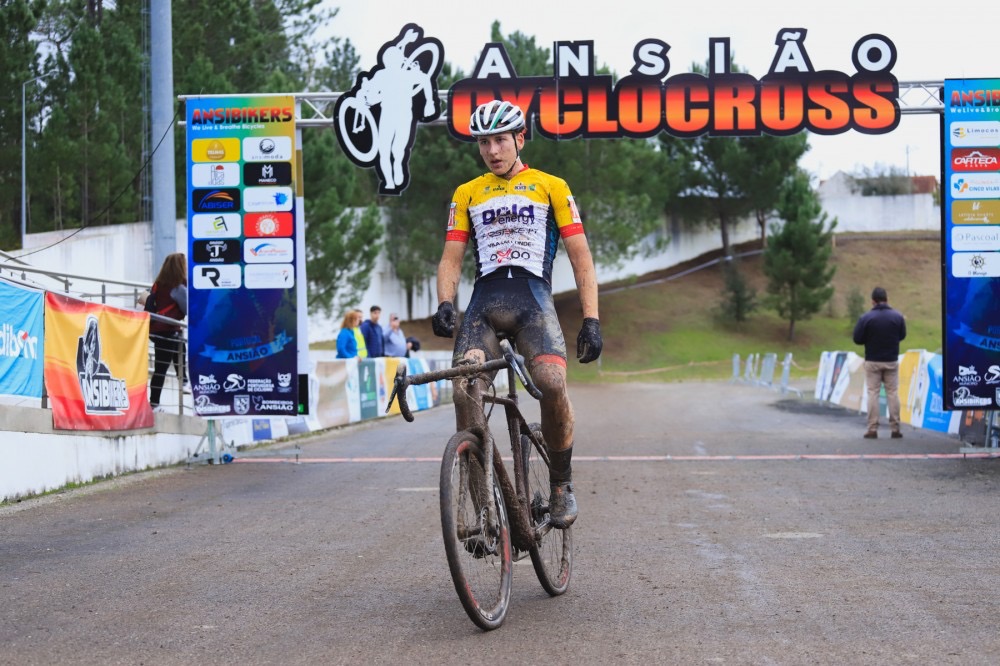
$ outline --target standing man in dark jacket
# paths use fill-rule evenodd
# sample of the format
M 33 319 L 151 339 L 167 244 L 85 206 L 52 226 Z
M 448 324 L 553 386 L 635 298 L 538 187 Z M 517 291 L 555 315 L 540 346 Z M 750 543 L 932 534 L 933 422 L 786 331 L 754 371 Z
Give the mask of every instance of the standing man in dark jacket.
M 384 357 L 384 333 L 378 322 L 381 314 L 381 309 L 377 304 L 370 307 L 370 318 L 362 323 L 360 327 L 361 334 L 363 335 L 369 358 Z
M 876 286 L 871 295 L 873 305 L 872 309 L 860 317 L 853 332 L 854 343 L 865 346 L 865 372 L 868 402 L 868 428 L 864 438 L 876 439 L 879 422 L 879 398 L 880 388 L 884 383 L 889 409 L 889 418 L 892 438 L 901 438 L 900 423 L 900 403 L 898 395 L 899 376 L 898 371 L 899 344 L 906 336 L 906 325 L 903 315 L 888 305 L 886 289 Z

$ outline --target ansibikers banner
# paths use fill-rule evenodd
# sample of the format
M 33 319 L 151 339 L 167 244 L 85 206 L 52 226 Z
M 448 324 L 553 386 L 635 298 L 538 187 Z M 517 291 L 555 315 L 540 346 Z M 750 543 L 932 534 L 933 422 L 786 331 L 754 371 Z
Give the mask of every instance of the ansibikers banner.
M 196 414 L 207 417 L 244 416 L 297 416 L 298 390 L 296 265 L 305 258 L 296 256 L 296 186 L 294 98 L 287 96 L 231 96 L 187 100 L 189 263 L 189 366 Z
M 45 296 L 44 380 L 52 410 L 54 428 L 73 430 L 126 430 L 153 427 L 153 415 L 147 398 L 149 314 L 87 302 L 48 292 Z

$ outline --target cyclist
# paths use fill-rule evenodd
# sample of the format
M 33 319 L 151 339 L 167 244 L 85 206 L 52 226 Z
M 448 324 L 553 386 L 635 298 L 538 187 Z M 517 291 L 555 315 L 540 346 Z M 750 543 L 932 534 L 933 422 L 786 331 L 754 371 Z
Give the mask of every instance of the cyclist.
M 551 294 L 551 272 L 559 238 L 563 240 L 574 274 L 583 315 L 582 327 L 577 339 L 577 359 L 584 364 L 598 359 L 602 349 L 595 267 L 575 201 L 565 180 L 526 166 L 519 155 L 525 141 L 526 122 L 523 110 L 508 101 L 494 100 L 478 106 L 470 120 L 470 129 L 489 172 L 458 187 L 451 202 L 445 244 L 437 275 L 438 310 L 431 320 L 435 335 L 451 338 L 457 319 L 454 305 L 464 252 L 471 237 L 477 266 L 473 292 L 455 343 L 454 364 L 500 358 L 498 333 L 510 338 L 525 358 L 533 381 L 542 392 L 541 423 L 550 458 L 550 521 L 556 528 L 569 528 L 579 513 L 573 490 L 571 463 L 575 420 L 566 385 L 566 346 Z M 455 391 L 456 419 L 460 431 L 473 422 L 471 410 L 482 409 Z

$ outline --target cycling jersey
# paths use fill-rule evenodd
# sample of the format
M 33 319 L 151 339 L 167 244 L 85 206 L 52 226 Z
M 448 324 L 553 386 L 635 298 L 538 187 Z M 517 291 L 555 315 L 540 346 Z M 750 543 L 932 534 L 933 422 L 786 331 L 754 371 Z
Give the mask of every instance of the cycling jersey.
M 446 240 L 466 242 L 472 237 L 477 265 L 476 281 L 501 269 L 519 267 L 551 284 L 551 273 L 559 239 L 582 233 L 583 228 L 577 207 L 567 184 L 563 179 L 526 167 L 509 180 L 489 172 L 458 187 L 450 205 Z

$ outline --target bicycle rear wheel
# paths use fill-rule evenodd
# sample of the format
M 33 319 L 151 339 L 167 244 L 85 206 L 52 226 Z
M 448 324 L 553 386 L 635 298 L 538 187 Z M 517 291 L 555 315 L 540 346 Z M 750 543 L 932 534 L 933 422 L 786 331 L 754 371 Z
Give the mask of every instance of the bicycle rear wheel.
M 563 530 L 552 528 L 549 524 L 549 467 L 541 457 L 529 438 L 521 435 L 521 444 L 531 517 L 535 533 L 535 544 L 529 552 L 534 569 L 539 581 L 548 594 L 555 596 L 565 593 L 569 585 L 572 569 L 572 527 Z M 543 442 L 540 425 L 534 423 L 529 425 L 530 430 Z
M 503 623 L 508 609 L 511 593 L 512 567 L 512 550 L 508 520 L 502 495 L 496 483 L 493 491 L 496 514 L 494 521 L 489 519 L 486 499 L 484 454 L 478 437 L 468 432 L 458 432 L 448 443 L 442 461 L 440 484 L 440 497 L 443 538 L 449 567 L 456 591 L 470 619 L 484 630 L 495 629 Z

